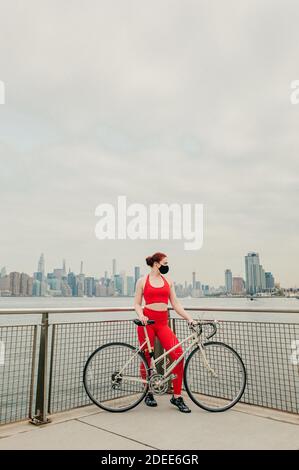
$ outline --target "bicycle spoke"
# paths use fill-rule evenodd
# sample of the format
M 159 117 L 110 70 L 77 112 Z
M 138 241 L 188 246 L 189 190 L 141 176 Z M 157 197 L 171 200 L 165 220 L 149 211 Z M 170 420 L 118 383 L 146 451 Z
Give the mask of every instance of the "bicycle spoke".
M 192 352 L 186 362 L 184 378 L 187 392 L 192 400 L 199 406 L 209 411 L 223 411 L 233 406 L 241 397 L 244 391 L 246 380 L 246 374 L 243 362 L 237 353 L 231 348 L 223 343 L 209 342 L 203 348 L 203 355 L 199 348 Z
M 91 355 L 86 364 L 84 371 L 84 384 L 86 391 L 93 402 L 102 408 L 108 411 L 126 411 L 137 405 L 144 397 L 148 387 L 147 373 L 147 365 L 141 354 L 136 354 L 136 349 L 124 343 L 110 343 L 100 348 Z M 141 369 L 143 372 L 143 377 L 141 374 Z

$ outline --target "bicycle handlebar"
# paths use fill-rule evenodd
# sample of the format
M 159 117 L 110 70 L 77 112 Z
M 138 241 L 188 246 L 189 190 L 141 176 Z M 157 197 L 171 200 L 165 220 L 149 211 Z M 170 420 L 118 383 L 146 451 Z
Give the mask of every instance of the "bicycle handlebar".
M 203 320 L 193 320 L 193 322 L 189 325 L 190 329 L 191 329 L 195 330 L 198 325 L 200 326 L 200 333 L 202 333 L 202 326 L 207 325 L 211 325 L 213 328 L 213 333 L 206 337 L 206 339 L 209 339 L 216 334 L 217 330 L 217 326 L 215 326 L 219 323 L 218 320 L 207 321 Z

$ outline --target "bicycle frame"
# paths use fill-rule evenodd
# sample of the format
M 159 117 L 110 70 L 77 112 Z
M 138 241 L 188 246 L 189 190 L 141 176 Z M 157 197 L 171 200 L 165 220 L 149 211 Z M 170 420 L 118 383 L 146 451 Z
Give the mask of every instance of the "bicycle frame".
M 121 374 L 122 372 L 130 363 L 136 357 L 139 352 L 142 352 L 143 347 L 147 345 L 151 360 L 149 369 L 153 371 L 153 373 L 157 373 L 156 364 L 167 356 L 174 350 L 188 341 L 192 341 L 190 345 L 186 349 L 180 357 L 174 361 L 172 363 L 164 372 L 162 376 L 164 380 L 166 380 L 178 363 L 183 360 L 183 359 L 193 346 L 198 345 L 203 358 L 204 364 L 211 373 L 215 376 L 218 376 L 215 372 L 210 366 L 207 361 L 206 357 L 199 334 L 195 332 L 192 333 L 180 342 L 176 344 L 170 349 L 166 351 L 155 359 L 153 357 L 153 349 L 150 343 L 147 331 L 144 324 L 145 332 L 145 340 L 136 351 L 132 357 L 125 363 L 123 367 L 117 374 Z M 130 381 L 135 382 L 147 383 L 147 380 L 140 378 L 134 377 L 134 378 L 127 376 L 122 376 L 122 380 Z

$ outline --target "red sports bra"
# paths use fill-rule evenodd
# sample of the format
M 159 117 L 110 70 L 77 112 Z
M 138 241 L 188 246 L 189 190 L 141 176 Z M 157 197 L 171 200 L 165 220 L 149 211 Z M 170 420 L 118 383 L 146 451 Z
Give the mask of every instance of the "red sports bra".
M 149 279 L 149 275 L 148 273 L 146 280 L 143 293 L 146 304 L 157 303 L 161 302 L 164 303 L 168 304 L 168 301 L 170 293 L 170 288 L 169 284 L 162 274 L 161 276 L 164 281 L 164 285 L 161 287 L 154 287 L 150 284 Z

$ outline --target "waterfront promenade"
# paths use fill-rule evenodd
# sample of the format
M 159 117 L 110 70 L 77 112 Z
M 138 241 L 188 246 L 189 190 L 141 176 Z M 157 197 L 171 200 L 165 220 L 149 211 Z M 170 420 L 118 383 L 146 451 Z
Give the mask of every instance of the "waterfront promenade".
M 64 308 L 54 308 L 0 309 L 1 324 L 0 331 L 4 354 L 0 372 L 0 449 L 123 449 L 173 450 L 180 449 L 299 449 L 299 371 L 295 346 L 299 333 L 298 310 L 261 308 L 186 307 L 195 317 L 207 319 L 216 318 L 220 321 L 215 339 L 230 345 L 238 351 L 244 362 L 247 374 L 247 384 L 240 402 L 231 409 L 218 413 L 207 412 L 194 404 L 183 389 L 183 396 L 193 412 L 189 414 L 180 413 L 169 401 L 170 394 L 157 397 L 158 408 L 148 408 L 144 402 L 126 413 L 110 413 L 92 405 L 83 387 L 82 374 L 87 358 L 96 347 L 109 341 L 123 341 L 137 347 L 136 327 L 132 321 L 136 316 L 134 309 L 126 307 Z M 172 315 L 170 310 L 170 324 L 180 339 L 189 334 L 185 321 Z M 203 381 L 198 376 L 193 385 L 197 389 Z M 37 317 L 34 323 L 25 320 L 34 313 Z M 40 423 L 51 422 L 46 424 L 34 425 L 29 422 L 31 418 Z M 17 325 L 11 320 L 13 316 L 21 317 Z M 63 321 L 55 317 L 58 313 L 64 315 Z M 206 338 L 209 331 L 202 333 Z
M 51 416 L 51 423 L 39 426 L 34 426 L 27 421 L 0 426 L 0 450 L 9 449 L 71 449 L 93 449 L 97 450 L 108 449 L 160 450 L 191 449 L 195 450 L 208 449 L 299 449 L 299 415 L 267 409 L 250 405 L 238 404 L 233 408 L 225 412 L 215 413 L 206 412 L 195 405 L 186 397 L 186 401 L 192 410 L 189 414 L 181 413 L 169 403 L 170 394 L 157 397 L 158 407 L 154 408 L 147 407 L 143 402 L 134 409 L 125 413 L 110 413 L 100 409 L 94 405 L 79 408 L 71 411 L 59 413 Z

